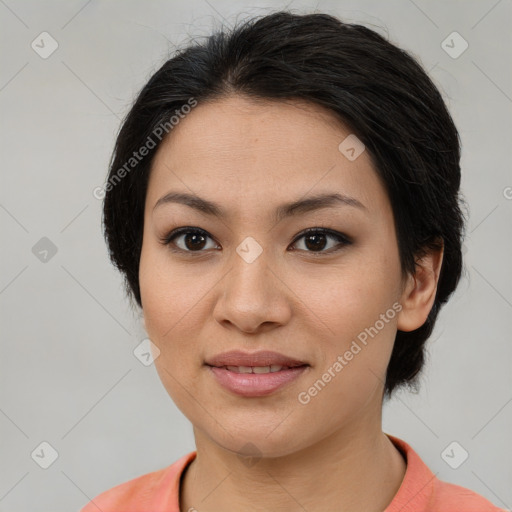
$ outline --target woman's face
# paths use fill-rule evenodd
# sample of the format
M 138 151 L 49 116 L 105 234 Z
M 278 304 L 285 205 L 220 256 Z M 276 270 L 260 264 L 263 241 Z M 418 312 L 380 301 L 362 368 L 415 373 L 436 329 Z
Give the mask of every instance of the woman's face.
M 174 402 L 199 431 L 220 446 L 239 453 L 250 443 L 266 456 L 282 456 L 310 446 L 339 431 L 379 426 L 385 376 L 395 337 L 402 290 L 402 278 L 391 204 L 367 154 L 349 135 L 330 113 L 307 103 L 256 102 L 236 96 L 208 103 L 200 103 L 174 127 L 154 158 L 146 199 L 143 242 L 139 276 L 144 319 L 149 337 L 161 352 L 155 362 L 160 378 Z M 205 363 L 221 353 L 235 349 L 252 353 L 262 350 L 275 351 L 307 365 L 301 370 L 281 370 L 295 377 L 271 392 L 246 387 L 242 394 L 223 385 L 217 375 L 227 369 L 214 370 Z M 217 205 L 224 215 L 218 216 L 183 203 L 159 200 L 170 193 L 188 194 Z M 286 214 L 283 205 L 333 193 L 343 198 L 317 209 L 296 207 Z M 162 243 L 175 228 L 190 227 L 189 232 L 176 235 L 168 245 Z M 329 233 L 302 233 L 309 228 L 328 229 Z M 253 378 L 230 374 L 234 381 Z M 270 383 L 269 375 L 255 378 Z

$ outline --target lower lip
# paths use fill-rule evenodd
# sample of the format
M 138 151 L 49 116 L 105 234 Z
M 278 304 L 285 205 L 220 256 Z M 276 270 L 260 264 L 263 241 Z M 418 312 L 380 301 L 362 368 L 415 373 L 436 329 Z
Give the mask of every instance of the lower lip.
M 265 396 L 274 392 L 286 384 L 298 378 L 309 366 L 303 366 L 286 369 L 276 372 L 272 372 L 260 374 L 252 373 L 239 373 L 231 371 L 226 368 L 207 366 L 221 385 L 230 391 L 240 396 L 251 397 Z

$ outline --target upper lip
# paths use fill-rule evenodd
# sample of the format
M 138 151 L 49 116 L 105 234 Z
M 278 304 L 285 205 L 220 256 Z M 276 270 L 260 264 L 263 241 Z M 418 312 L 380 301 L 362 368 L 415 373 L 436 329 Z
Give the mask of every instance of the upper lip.
M 221 353 L 205 361 L 207 365 L 216 367 L 229 366 L 264 366 L 277 365 L 290 367 L 308 365 L 303 361 L 299 360 L 274 351 L 260 351 L 251 353 L 238 350 L 234 350 Z

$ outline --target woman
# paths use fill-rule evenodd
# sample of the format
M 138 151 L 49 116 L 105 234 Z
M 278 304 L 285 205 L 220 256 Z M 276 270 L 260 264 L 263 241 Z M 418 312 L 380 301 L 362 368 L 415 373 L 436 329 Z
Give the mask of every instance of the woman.
M 462 269 L 461 246 L 464 224 L 460 206 L 460 147 L 458 133 L 436 87 L 413 58 L 371 30 L 322 14 L 297 15 L 280 12 L 244 23 L 228 34 L 220 32 L 179 52 L 156 72 L 141 92 L 121 127 L 104 191 L 104 227 L 111 258 L 126 278 L 127 291 L 142 310 L 157 371 L 172 399 L 193 425 L 197 449 L 167 467 L 123 483 L 99 495 L 81 512 L 276 511 L 414 512 L 495 511 L 499 508 L 472 491 L 438 480 L 406 442 L 382 431 L 382 402 L 401 386 L 414 386 L 424 362 L 424 345 L 432 331 L 439 310 L 456 288 Z

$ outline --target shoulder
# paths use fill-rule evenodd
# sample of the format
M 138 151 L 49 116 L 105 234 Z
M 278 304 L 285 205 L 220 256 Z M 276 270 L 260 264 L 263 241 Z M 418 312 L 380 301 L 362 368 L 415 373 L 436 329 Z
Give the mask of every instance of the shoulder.
M 406 472 L 401 485 L 391 504 L 386 508 L 385 512 L 503 512 L 503 510 L 494 505 L 484 497 L 471 490 L 458 485 L 447 482 L 438 478 L 426 465 L 415 450 L 406 442 L 394 436 L 387 434 L 395 446 L 403 455 L 407 464 Z
M 433 495 L 434 509 L 440 512 L 503 512 L 504 509 L 499 508 L 478 493 L 464 487 L 441 480 L 436 478 L 434 488 Z
M 131 510 L 135 511 L 135 508 L 128 507 L 140 507 L 147 505 L 152 496 L 161 483 L 165 476 L 172 466 L 145 474 L 120 484 L 103 492 L 90 501 L 80 512 L 98 512 L 99 509 L 103 512 L 114 512 L 114 510 L 123 510 L 127 512 Z
M 87 503 L 80 512 L 117 512 L 121 511 L 126 512 L 156 512 L 156 507 L 160 506 L 162 511 L 178 501 L 179 483 L 181 475 L 184 469 L 196 456 L 196 452 L 190 452 L 182 457 L 172 464 L 166 467 L 137 477 L 116 486 L 101 493 Z

